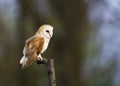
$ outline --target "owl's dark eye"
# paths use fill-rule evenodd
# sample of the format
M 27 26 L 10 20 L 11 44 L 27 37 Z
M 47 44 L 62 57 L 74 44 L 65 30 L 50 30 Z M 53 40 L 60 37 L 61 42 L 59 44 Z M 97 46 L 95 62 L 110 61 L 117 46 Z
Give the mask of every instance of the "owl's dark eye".
M 49 33 L 49 30 L 46 30 L 47 33 Z

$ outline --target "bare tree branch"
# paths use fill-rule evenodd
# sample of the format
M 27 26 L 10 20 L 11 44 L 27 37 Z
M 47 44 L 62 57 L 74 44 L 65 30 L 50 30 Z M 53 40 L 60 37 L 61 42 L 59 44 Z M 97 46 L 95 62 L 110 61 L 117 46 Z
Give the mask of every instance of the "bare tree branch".
M 45 58 L 44 57 L 42 61 L 37 61 L 38 64 L 45 64 L 47 67 L 47 71 L 49 82 L 49 86 L 56 86 L 56 82 L 55 73 L 54 63 L 54 59 L 50 59 L 48 60 Z

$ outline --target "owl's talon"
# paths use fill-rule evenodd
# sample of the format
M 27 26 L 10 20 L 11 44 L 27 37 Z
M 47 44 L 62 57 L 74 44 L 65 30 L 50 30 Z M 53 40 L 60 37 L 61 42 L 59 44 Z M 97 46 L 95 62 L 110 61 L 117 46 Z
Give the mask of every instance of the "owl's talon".
M 37 64 L 42 64 L 43 62 L 43 58 L 40 53 L 38 56 Z
M 38 57 L 38 60 L 42 62 L 43 61 L 43 57 Z
M 42 60 L 37 60 L 37 64 L 47 64 L 47 62 L 48 62 L 46 58 L 42 58 Z
M 37 64 L 42 64 L 42 62 L 43 58 L 42 57 L 38 57 Z
M 42 61 L 38 60 L 37 59 L 37 64 L 42 64 Z
M 42 58 L 41 54 L 38 55 L 38 60 L 42 61 L 43 60 L 43 56 Z

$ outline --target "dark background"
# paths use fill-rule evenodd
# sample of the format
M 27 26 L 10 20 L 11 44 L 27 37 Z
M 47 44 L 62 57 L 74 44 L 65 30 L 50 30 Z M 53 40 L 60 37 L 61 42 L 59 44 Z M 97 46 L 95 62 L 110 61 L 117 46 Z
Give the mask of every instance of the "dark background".
M 38 65 L 35 63 L 28 68 L 23 70 L 20 65 L 19 62 L 20 58 L 23 56 L 22 50 L 23 51 L 24 44 L 26 39 L 32 36 L 37 30 L 40 25 L 45 24 L 51 24 L 54 28 L 54 33 L 53 37 L 50 42 L 49 46 L 47 50 L 43 55 L 43 57 L 48 58 L 54 58 L 55 62 L 55 68 L 56 74 L 57 86 L 108 86 L 112 85 L 111 80 L 109 76 L 109 74 L 106 79 L 101 78 L 105 74 L 109 72 L 105 70 L 106 71 L 99 70 L 99 68 L 95 68 L 90 75 L 93 77 L 84 78 L 86 77 L 84 76 L 89 76 L 85 73 L 84 67 L 88 69 L 89 69 L 89 63 L 88 65 L 86 61 L 87 57 L 92 57 L 93 56 L 93 52 L 96 52 L 95 48 L 97 44 L 94 42 L 93 43 L 91 48 L 91 41 L 94 41 L 95 37 L 97 30 L 91 25 L 90 24 L 88 17 L 88 7 L 87 3 L 84 2 L 86 1 L 78 0 L 0 0 L 0 86 L 48 86 L 48 81 L 46 69 L 45 65 Z

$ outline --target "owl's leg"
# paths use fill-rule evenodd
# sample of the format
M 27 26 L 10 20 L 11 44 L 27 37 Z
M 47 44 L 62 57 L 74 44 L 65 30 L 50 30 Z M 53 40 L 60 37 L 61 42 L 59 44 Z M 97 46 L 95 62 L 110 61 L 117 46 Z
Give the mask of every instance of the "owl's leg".
M 42 64 L 43 62 L 43 58 L 40 53 L 38 56 L 37 64 Z
M 47 59 L 42 57 L 40 53 L 38 56 L 37 64 L 47 64 Z
M 42 58 L 41 54 L 38 55 L 38 60 L 41 61 L 43 61 L 43 56 Z

